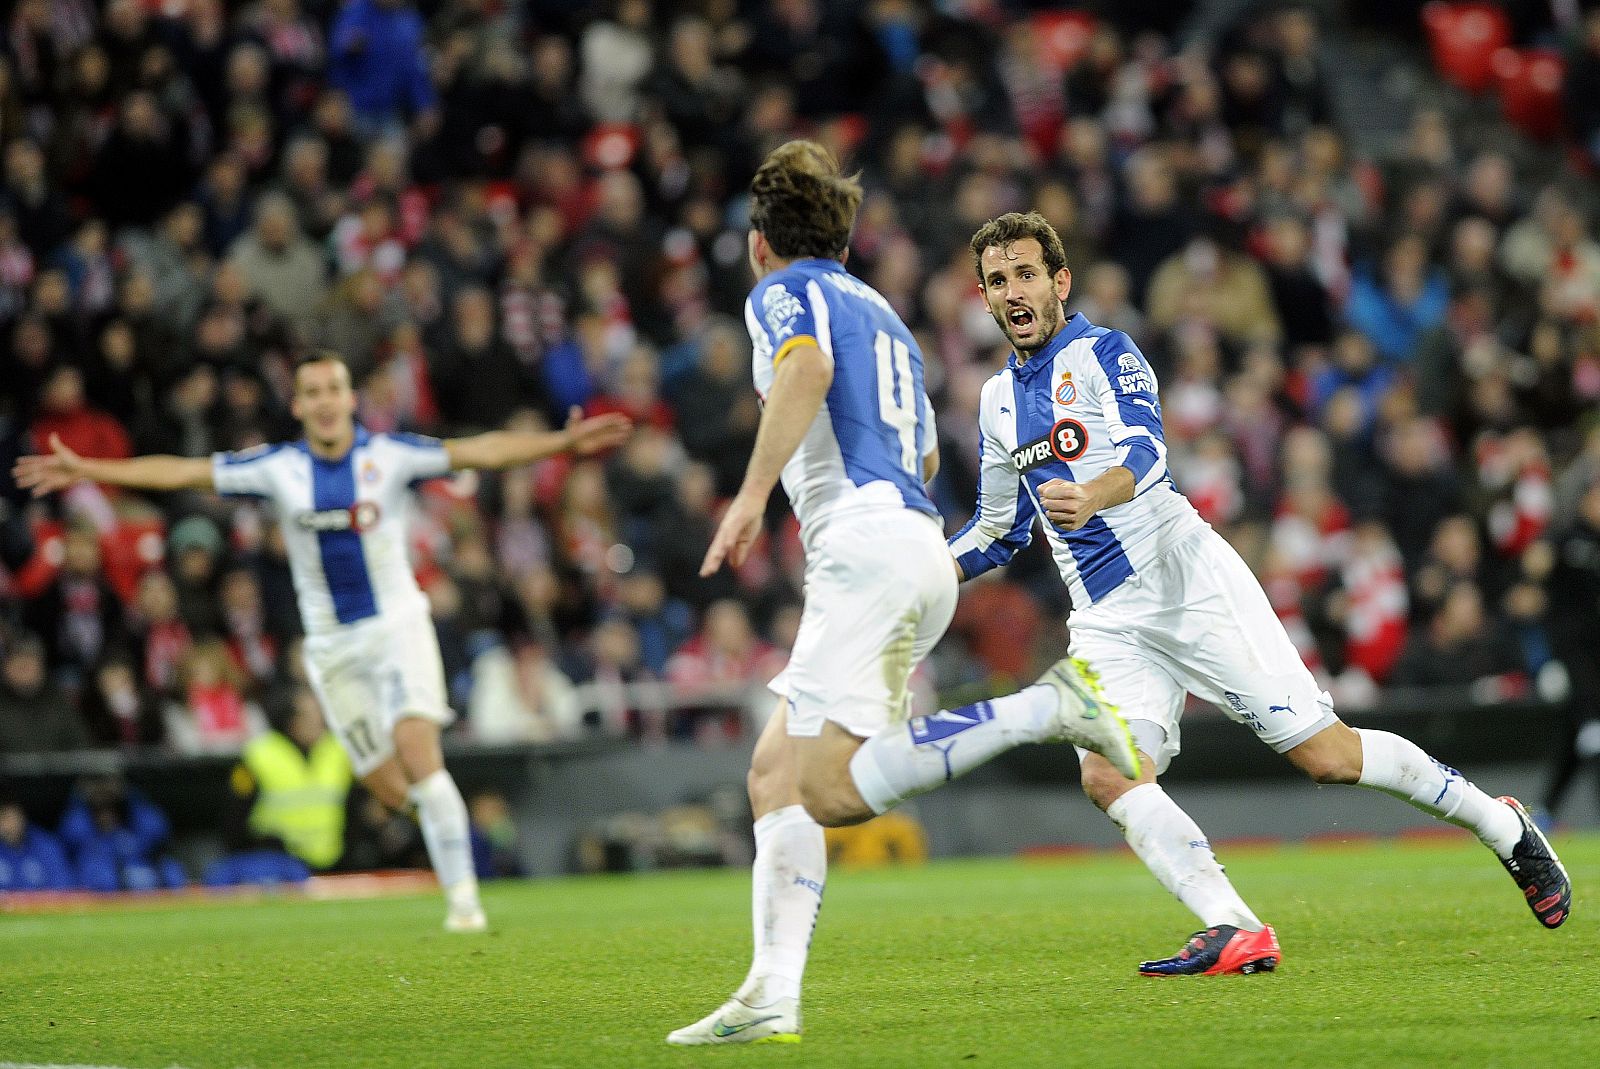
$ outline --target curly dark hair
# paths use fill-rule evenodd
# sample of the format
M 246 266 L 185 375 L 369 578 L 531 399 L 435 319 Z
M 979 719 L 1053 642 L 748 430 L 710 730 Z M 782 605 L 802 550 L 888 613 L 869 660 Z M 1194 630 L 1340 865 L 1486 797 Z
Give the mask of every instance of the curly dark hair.
M 809 140 L 794 140 L 779 147 L 767 156 L 751 182 L 751 226 L 764 236 L 776 255 L 786 258 L 813 257 L 839 259 L 844 255 L 863 195 L 858 176 L 844 176 L 836 159 L 826 148 Z
M 1032 238 L 1038 241 L 1042 249 L 1045 269 L 1052 278 L 1067 265 L 1063 243 L 1052 225 L 1039 212 L 1032 211 L 1025 213 L 1008 213 L 985 223 L 974 235 L 970 244 L 975 270 L 981 283 L 983 275 L 981 256 L 990 247 L 1006 247 L 1022 239 Z

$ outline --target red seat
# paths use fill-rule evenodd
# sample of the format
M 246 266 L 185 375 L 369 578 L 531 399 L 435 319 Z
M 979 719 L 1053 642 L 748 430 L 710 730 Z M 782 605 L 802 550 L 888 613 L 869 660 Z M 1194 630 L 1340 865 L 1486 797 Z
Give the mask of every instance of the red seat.
M 1501 111 L 1506 120 L 1530 137 L 1545 141 L 1555 140 L 1563 130 L 1562 89 L 1565 73 L 1565 63 L 1562 54 L 1551 50 L 1518 50 L 1507 47 L 1497 50 L 1493 58 L 1493 68 L 1501 100 Z
M 1444 80 L 1469 92 L 1478 93 L 1488 89 L 1494 79 L 1493 58 L 1497 50 L 1510 45 L 1511 29 L 1507 15 L 1496 5 L 1478 2 L 1449 2 L 1435 0 L 1425 5 L 1422 16 L 1437 71 Z

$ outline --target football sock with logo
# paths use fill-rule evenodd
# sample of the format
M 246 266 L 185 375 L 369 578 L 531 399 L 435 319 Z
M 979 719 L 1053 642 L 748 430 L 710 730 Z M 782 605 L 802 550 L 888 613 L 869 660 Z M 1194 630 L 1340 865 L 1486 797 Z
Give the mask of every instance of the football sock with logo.
M 1412 742 L 1392 733 L 1367 729 L 1355 729 L 1362 742 L 1363 764 L 1359 785 L 1393 795 L 1434 816 L 1472 831 L 1502 859 L 1509 858 L 1522 833 L 1522 824 L 1511 808 L 1484 793 L 1457 771 L 1436 761 Z
M 763 815 L 754 825 L 756 848 L 752 874 L 754 954 L 750 970 L 738 993 L 749 1005 L 767 1005 L 777 998 L 798 997 L 811 939 L 821 904 L 827 868 L 827 854 L 823 830 L 801 805 L 791 805 Z
M 1156 783 L 1145 783 L 1132 788 L 1106 808 L 1106 814 L 1123 833 L 1131 848 L 1157 880 L 1208 927 L 1224 924 L 1259 932 L 1264 926 L 1231 885 L 1202 830 Z
M 892 725 L 870 738 L 851 757 L 850 771 L 857 790 L 873 812 L 881 814 L 901 802 L 939 786 L 1021 743 L 1043 741 L 1052 735 L 1058 699 L 1054 688 L 1037 684 L 1018 693 L 910 720 L 906 725 Z
M 457 785 L 447 770 L 441 768 L 412 786 L 409 793 L 417 808 L 418 819 L 429 858 L 452 909 L 461 911 L 478 907 L 478 890 L 471 854 L 468 812 Z

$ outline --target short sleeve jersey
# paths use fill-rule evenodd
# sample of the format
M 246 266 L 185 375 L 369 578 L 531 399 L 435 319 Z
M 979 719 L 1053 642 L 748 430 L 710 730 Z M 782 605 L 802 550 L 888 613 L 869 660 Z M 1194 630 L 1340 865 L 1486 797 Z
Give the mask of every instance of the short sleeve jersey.
M 783 471 L 781 480 L 801 525 L 802 538 L 809 548 L 829 520 L 856 510 L 908 509 L 938 516 L 922 482 L 922 458 L 937 445 L 933 414 L 925 391 L 922 353 L 908 330 L 885 298 L 830 259 L 801 259 L 757 282 L 744 307 L 753 347 L 753 375 L 758 394 L 765 401 L 780 363 L 801 343 L 814 344 L 832 365 L 833 378 L 820 412 Z
M 370 434 L 358 426 L 353 446 L 344 457 L 330 461 L 314 454 L 305 440 L 242 451 L 212 455 L 215 488 L 225 496 L 255 496 L 275 503 L 303 621 L 308 634 L 325 634 L 375 616 L 427 611 L 427 604 L 415 578 L 409 558 L 407 532 L 412 487 L 450 472 L 449 458 L 441 440 L 408 434 Z

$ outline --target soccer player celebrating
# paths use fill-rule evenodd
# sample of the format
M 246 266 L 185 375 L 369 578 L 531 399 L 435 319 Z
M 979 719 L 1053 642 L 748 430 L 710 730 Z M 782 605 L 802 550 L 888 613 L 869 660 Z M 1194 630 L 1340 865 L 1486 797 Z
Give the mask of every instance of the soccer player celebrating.
M 780 477 L 800 523 L 806 557 L 805 606 L 790 663 L 771 686 L 782 698 L 756 745 L 747 785 L 756 821 L 753 884 L 755 955 L 745 983 L 717 1012 L 668 1036 L 672 1045 L 799 1041 L 799 985 L 826 881 L 823 827 L 862 822 L 1023 742 L 1066 739 L 1134 775 L 1138 768 L 1131 737 L 1114 709 L 1100 701 L 1092 673 L 1082 662 L 1060 661 L 1034 686 L 1009 696 L 909 720 L 908 674 L 941 637 L 954 612 L 957 584 L 936 511 L 922 486 L 938 466 L 934 429 L 918 344 L 882 296 L 843 270 L 846 248 L 862 192 L 820 145 L 794 140 L 771 152 L 753 179 L 748 252 L 757 283 L 746 303 L 756 389 L 765 406 L 746 476 L 706 554 L 701 574 L 742 563 L 757 536 L 770 492 Z
M 1168 475 L 1156 378 L 1129 336 L 1062 312 L 1072 281 L 1060 238 L 1042 215 L 1010 213 L 985 224 L 970 241 L 981 294 L 1014 349 L 1013 358 L 984 387 L 980 401 L 981 473 L 977 514 L 950 543 L 963 579 L 1004 564 L 1027 542 L 1039 514 L 1057 566 L 1072 598 L 1070 652 L 1095 664 L 1106 692 L 1128 721 L 1141 752 L 1142 774 L 1132 783 L 1096 754 L 1082 754 L 1081 777 L 1086 794 L 1110 817 L 1158 880 L 1198 916 L 1204 926 L 1175 957 L 1141 964 L 1141 973 L 1157 976 L 1251 972 L 1274 968 L 1282 956 L 1276 938 L 1232 888 L 1202 832 L 1155 781 L 1179 750 L 1179 720 L 1187 691 L 1215 704 L 1319 783 L 1354 784 L 1394 795 L 1426 812 L 1473 831 L 1501 859 L 1540 922 L 1551 929 L 1563 922 L 1570 906 L 1570 881 L 1550 845 L 1515 798 L 1493 798 L 1397 734 L 1345 726 L 1300 659 L 1257 581 L 1237 553 L 1202 520 Z
M 367 788 L 395 811 L 414 801 L 428 854 L 448 901 L 446 930 L 471 933 L 487 927 L 472 866 L 467 812 L 457 785 L 443 764 L 439 732 L 451 721 L 438 646 L 424 596 L 409 565 L 406 534 L 409 490 L 415 483 L 466 468 L 504 469 L 523 465 L 566 451 L 584 456 L 615 446 L 627 436 L 630 422 L 618 414 L 585 419 L 575 409 L 564 430 L 553 432 L 494 432 L 443 441 L 409 434 L 370 434 L 355 421 L 357 402 L 347 367 L 338 355 L 322 350 L 298 362 L 291 408 L 305 434 L 300 441 L 199 458 L 155 455 L 116 460 L 81 458 L 52 435 L 50 454 L 20 458 L 13 471 L 19 485 L 40 496 L 83 480 L 154 491 L 197 489 L 269 499 L 277 508 L 306 635 L 305 666 L 330 725 Z

